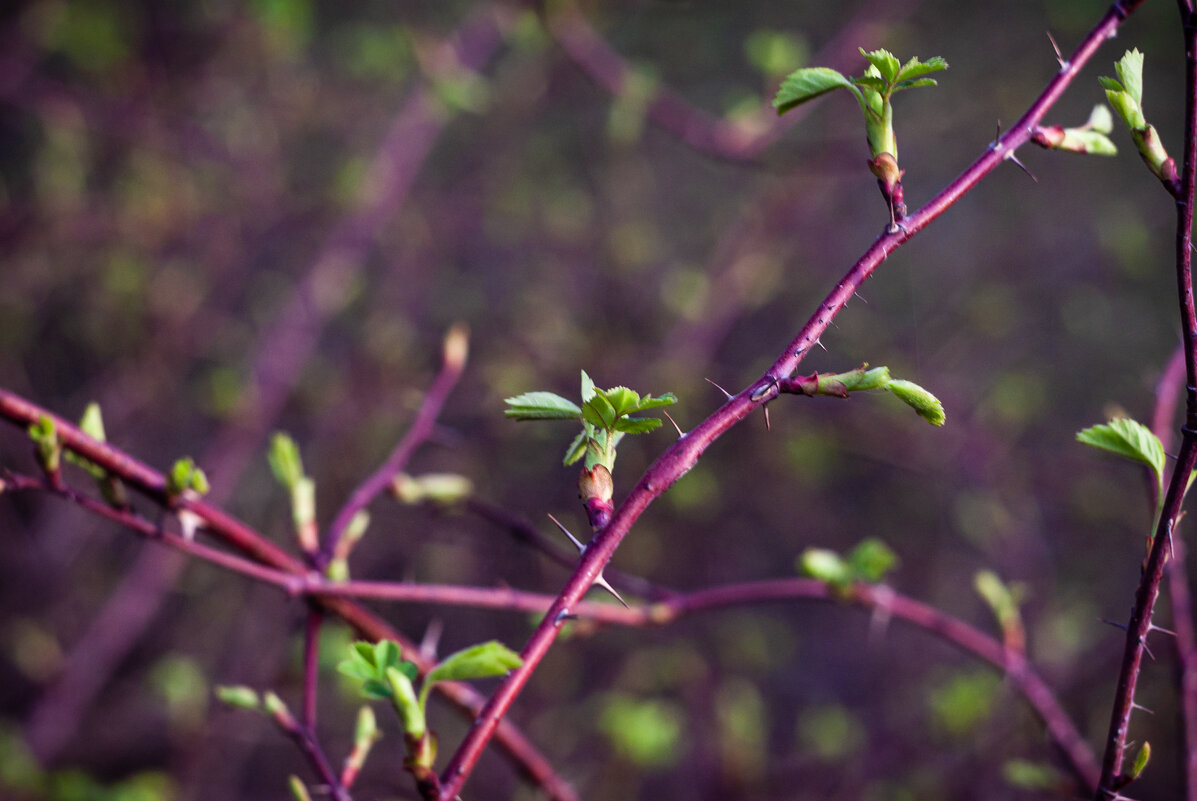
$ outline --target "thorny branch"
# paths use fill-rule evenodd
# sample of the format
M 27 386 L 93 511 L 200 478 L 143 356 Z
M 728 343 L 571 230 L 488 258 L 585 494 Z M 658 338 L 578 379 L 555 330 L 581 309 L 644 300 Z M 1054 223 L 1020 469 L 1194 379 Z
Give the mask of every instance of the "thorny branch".
M 1186 408 L 1180 447 L 1150 551 L 1142 572 L 1127 630 L 1127 637 L 1115 695 L 1100 782 L 1095 797 L 1099 800 L 1114 797 L 1125 783 L 1123 768 L 1136 688 L 1147 640 L 1152 630 L 1152 618 L 1165 568 L 1176 535 L 1174 529 L 1179 519 L 1189 477 L 1197 461 L 1197 311 L 1194 304 L 1192 277 L 1192 234 L 1195 175 L 1197 168 L 1197 18 L 1190 3 L 1179 2 L 1184 39 L 1185 59 L 1185 127 L 1183 165 L 1175 198 L 1177 211 L 1176 250 L 1176 268 L 1186 379 Z
M 1029 140 L 1036 125 L 1101 46 L 1140 2 L 1114 3 L 1020 120 L 944 190 L 906 220 L 902 229 L 882 235 L 847 273 L 769 370 L 673 445 L 652 464 L 604 529 L 598 532 L 573 575 L 521 652 L 523 663 L 498 688 L 442 774 L 442 801 L 452 801 L 460 792 L 494 730 L 554 642 L 564 620 L 596 579 L 636 520 L 654 500 L 693 467 L 707 447 L 727 431 L 777 395 L 776 382 L 790 375 L 857 289 L 894 250 L 943 213 Z

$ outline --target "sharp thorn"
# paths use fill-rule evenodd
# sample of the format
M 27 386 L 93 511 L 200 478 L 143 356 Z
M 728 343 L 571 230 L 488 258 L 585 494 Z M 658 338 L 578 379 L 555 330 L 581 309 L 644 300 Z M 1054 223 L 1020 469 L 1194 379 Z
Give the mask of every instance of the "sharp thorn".
M 1011 152 L 1007 154 L 1005 158 L 1013 163 L 1023 171 L 1027 176 L 1031 178 L 1033 182 L 1037 183 L 1037 179 L 1035 175 L 1029 171 L 1029 170 L 1014 154 L 1012 150 Z
M 1131 706 L 1135 709 L 1142 711 L 1148 714 L 1155 715 L 1154 711 L 1148 708 L 1142 706 L 1132 701 Z
M 625 608 L 629 609 L 631 608 L 615 589 L 609 584 L 601 571 L 594 581 L 594 585 L 601 587 L 608 592 L 620 602 Z
M 1063 56 L 1059 47 L 1049 31 L 1046 34 L 1051 44 L 1058 62 L 1062 70 L 1067 70 L 1069 63 Z
M 859 294 L 859 292 L 854 291 L 854 296 L 860 299 L 863 303 L 867 304 L 867 300 L 863 298 L 863 296 Z
M 1098 618 L 1099 621 L 1106 624 L 1125 631 L 1128 629 L 1127 625 L 1119 623 L 1103 618 Z
M 580 554 L 585 551 L 585 546 L 563 525 L 550 513 L 548 517 L 571 541 L 577 548 Z
M 827 349 L 823 344 L 821 341 L 821 337 L 820 339 L 816 339 L 816 344 L 820 346 L 826 353 Z
M 769 414 L 768 405 L 761 406 L 763 408 L 766 425 L 767 430 L 771 431 L 770 419 Z
M 1159 631 L 1166 634 L 1176 637 L 1177 636 L 1175 632 L 1155 625 L 1156 624 L 1152 623 L 1148 625 L 1150 631 Z
M 555 625 L 559 625 L 566 621 L 577 619 L 577 615 L 564 610 L 559 613 L 555 619 Z
M 684 438 L 686 434 L 682 431 L 680 427 L 668 412 L 662 409 L 663 414 L 666 416 L 673 425 L 677 431 L 679 439 Z
M 725 395 L 728 400 L 731 400 L 734 396 L 718 384 L 708 378 L 705 378 L 706 381 L 721 391 Z
M 1139 643 L 1148 656 L 1150 657 L 1152 661 L 1156 661 L 1154 655 L 1144 640 L 1140 637 Z

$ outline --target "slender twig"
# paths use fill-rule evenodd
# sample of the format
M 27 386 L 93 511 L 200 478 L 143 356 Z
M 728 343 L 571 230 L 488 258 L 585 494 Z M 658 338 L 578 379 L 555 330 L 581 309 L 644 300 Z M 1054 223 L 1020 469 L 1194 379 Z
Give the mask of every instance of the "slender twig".
M 317 605 L 313 605 L 309 608 L 305 628 L 304 653 L 304 690 L 302 716 L 303 725 L 314 733 L 316 728 L 319 668 L 319 645 L 324 611 Z
M 1186 411 L 1180 447 L 1150 551 L 1142 572 L 1130 619 L 1111 717 L 1100 781 L 1095 798 L 1105 798 L 1120 785 L 1136 688 L 1156 601 L 1174 538 L 1174 528 L 1179 518 L 1189 476 L 1197 462 L 1197 311 L 1194 304 L 1192 277 L 1192 234 L 1195 173 L 1197 169 L 1197 19 L 1188 3 L 1180 2 L 1185 53 L 1185 125 L 1183 165 L 1175 196 L 1177 211 L 1176 252 L 1176 270 L 1185 361 L 1186 389 Z
M 244 523 L 202 501 L 181 501 L 182 505 L 204 521 L 203 532 L 241 553 L 240 557 L 200 543 L 164 533 L 161 528 L 130 511 L 114 509 L 99 501 L 43 479 L 6 475 L 6 489 L 35 489 L 60 495 L 91 512 L 123 524 L 134 531 L 264 581 L 287 583 L 289 575 L 301 577 L 308 571 L 301 561 L 280 549 Z M 161 504 L 166 504 L 164 476 L 111 445 L 94 440 L 72 424 L 6 390 L 0 389 L 0 417 L 24 428 L 45 416 L 53 419 L 63 446 L 120 478 L 125 484 Z M 504 723 L 495 739 L 525 776 L 557 801 L 577 801 L 577 794 L 529 740 L 515 727 Z M 391 639 L 401 644 L 406 658 L 416 663 L 423 673 L 433 666 L 420 657 L 418 646 L 373 613 L 351 599 L 336 597 L 319 598 L 319 604 L 370 640 Z M 438 682 L 434 690 L 446 696 L 462 713 L 473 719 L 481 710 L 484 699 L 472 687 L 454 682 Z
M 1116 2 L 1086 37 L 1071 58 L 1013 127 L 991 144 L 988 150 L 927 204 L 910 216 L 896 232 L 883 234 L 850 269 L 778 359 L 760 379 L 734 397 L 683 438 L 675 442 L 651 465 L 604 529 L 597 533 L 579 566 L 521 652 L 523 663 L 501 684 L 443 772 L 442 801 L 451 801 L 458 795 L 494 730 L 556 639 L 559 629 L 583 594 L 592 585 L 636 520 L 658 496 L 692 468 L 708 446 L 761 405 L 777 396 L 777 381 L 791 374 L 858 288 L 890 253 L 939 216 L 1006 160 L 1018 147 L 1027 142 L 1038 123 L 1100 47 L 1140 3 Z
M 1192 601 L 1186 564 L 1186 542 L 1181 532 L 1173 529 L 1173 552 L 1166 569 L 1169 600 L 1177 659 L 1176 678 L 1180 698 L 1179 711 L 1181 732 L 1180 752 L 1185 800 L 1197 801 L 1197 627 L 1194 623 Z M 1152 428 L 1168 451 L 1172 446 L 1176 407 L 1185 383 L 1185 369 L 1184 348 L 1178 346 L 1157 384 Z
M 324 540 L 316 566 L 321 569 L 328 564 L 336 550 L 338 542 L 355 515 L 366 508 L 376 497 L 390 487 L 395 478 L 404 468 L 414 453 L 433 433 L 437 418 L 448 396 L 459 380 L 466 362 L 466 332 L 463 326 L 455 326 L 446 337 L 442 367 L 425 396 L 413 423 L 387 459 L 373 474 L 354 491 L 335 517 Z
M 305 755 L 326 787 L 326 792 L 336 801 L 351 801 L 350 795 L 332 766 L 316 738 L 313 726 L 305 722 L 297 721 L 285 706 L 271 710 L 274 721 L 287 735 L 293 739 Z

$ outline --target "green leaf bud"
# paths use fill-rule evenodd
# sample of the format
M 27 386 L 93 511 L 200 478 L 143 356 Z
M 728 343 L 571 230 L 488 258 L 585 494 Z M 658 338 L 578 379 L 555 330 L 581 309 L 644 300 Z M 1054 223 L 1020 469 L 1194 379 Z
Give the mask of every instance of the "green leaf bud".
M 257 692 L 248 686 L 217 686 L 214 691 L 218 700 L 227 705 L 243 709 L 256 710 L 261 707 L 261 701 Z
M 29 426 L 29 434 L 36 447 L 36 453 L 41 469 L 49 475 L 57 475 L 61 469 L 61 444 L 54 420 L 46 415 L 40 415 L 37 422 Z
M 800 555 L 798 564 L 799 572 L 809 577 L 835 585 L 842 586 L 849 584 L 852 580 L 852 572 L 840 554 L 828 549 L 808 548 Z
M 946 416 L 941 402 L 932 394 L 920 386 L 910 381 L 897 379 L 889 382 L 887 388 L 902 401 L 913 408 L 920 416 L 936 427 L 941 426 L 946 422 Z
M 292 796 L 297 801 L 312 801 L 311 795 L 300 778 L 292 774 L 288 778 L 288 786 Z
M 268 459 L 272 472 L 276 479 L 281 485 L 289 490 L 294 490 L 295 486 L 304 478 L 304 471 L 300 454 L 298 447 L 292 438 L 284 432 L 275 432 L 272 436 L 268 453 Z
M 1145 741 L 1136 754 L 1133 764 L 1127 775 L 1131 781 L 1138 779 L 1148 764 L 1150 760 L 1152 752 L 1150 742 Z

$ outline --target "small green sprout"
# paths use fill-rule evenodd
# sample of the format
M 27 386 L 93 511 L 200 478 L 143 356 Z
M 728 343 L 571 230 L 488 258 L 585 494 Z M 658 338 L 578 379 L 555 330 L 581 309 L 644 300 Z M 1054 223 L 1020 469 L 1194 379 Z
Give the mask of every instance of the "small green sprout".
M 896 230 L 896 220 L 904 218 L 905 212 L 900 183 L 903 172 L 898 165 L 898 149 L 893 125 L 892 96 L 905 89 L 936 85 L 936 80 L 924 76 L 948 68 L 948 63 L 942 57 L 934 57 L 923 63 L 916 56 L 903 64 L 889 52 L 883 49 L 867 52 L 861 47 L 860 52 L 869 62 L 869 66 L 862 76 L 849 78 L 833 69 L 822 67 L 801 68 L 784 79 L 773 101 L 773 106 L 779 115 L 835 89 L 846 89 L 855 97 L 864 116 L 870 155 L 868 166 L 875 176 L 891 210 L 891 230 Z
M 505 399 L 508 406 L 504 416 L 520 421 L 541 420 L 568 420 L 580 422 L 583 430 L 575 438 L 567 450 L 562 463 L 569 466 L 585 458 L 585 467 L 590 470 L 599 464 L 613 472 L 617 445 L 626 434 L 641 434 L 650 432 L 663 425 L 660 419 L 631 416 L 645 411 L 675 404 L 678 398 L 670 392 L 660 396 L 641 395 L 621 385 L 600 391 L 586 372 L 581 371 L 581 407 L 555 393 L 542 391 L 531 392 Z
M 1142 106 L 1143 88 L 1142 74 L 1144 61 L 1144 56 L 1137 48 L 1125 53 L 1122 59 L 1114 65 L 1119 78 L 1100 77 L 1099 81 L 1105 89 L 1108 101 L 1130 130 L 1134 142 L 1141 156 L 1155 175 L 1169 187 L 1175 186 L 1178 180 L 1176 164 L 1166 151 L 1154 126 L 1146 121 Z

